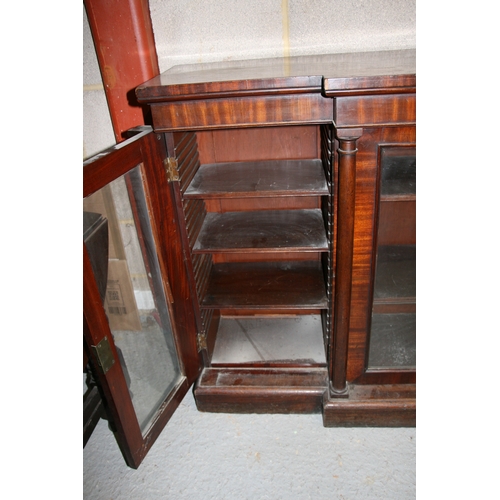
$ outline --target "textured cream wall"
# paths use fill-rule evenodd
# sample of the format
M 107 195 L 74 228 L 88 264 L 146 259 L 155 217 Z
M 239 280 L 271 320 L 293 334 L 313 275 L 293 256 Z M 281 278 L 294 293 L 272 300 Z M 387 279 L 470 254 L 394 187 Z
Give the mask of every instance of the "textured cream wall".
M 150 0 L 150 7 L 160 67 L 163 72 L 174 64 L 269 57 L 288 55 L 301 55 L 340 52 L 383 50 L 403 48 L 414 48 L 416 44 L 416 0 L 212 0 L 208 1 L 188 0 L 167 2 L 163 0 Z
M 83 160 L 115 144 L 115 140 L 101 76 L 88 20 L 84 7 L 83 12 Z

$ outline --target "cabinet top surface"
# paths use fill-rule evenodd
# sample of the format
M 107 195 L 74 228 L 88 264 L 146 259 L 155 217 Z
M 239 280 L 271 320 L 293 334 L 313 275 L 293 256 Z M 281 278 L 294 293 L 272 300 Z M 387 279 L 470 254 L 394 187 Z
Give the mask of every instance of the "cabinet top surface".
M 175 66 L 138 87 L 136 91 L 139 102 L 155 102 L 201 98 L 229 97 L 243 95 L 312 92 L 322 92 L 333 95 L 338 92 L 404 87 L 415 87 L 416 61 L 416 50 L 404 50 L 320 55 L 207 63 Z

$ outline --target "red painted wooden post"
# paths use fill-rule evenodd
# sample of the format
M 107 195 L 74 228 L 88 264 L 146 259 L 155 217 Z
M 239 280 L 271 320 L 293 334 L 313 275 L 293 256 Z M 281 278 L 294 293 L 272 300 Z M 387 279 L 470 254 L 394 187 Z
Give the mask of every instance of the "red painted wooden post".
M 159 70 L 150 14 L 148 0 L 83 0 L 86 10 L 95 46 L 109 108 L 116 141 L 121 142 L 124 138 L 123 133 L 132 127 L 145 124 L 143 107 L 136 101 L 135 90 L 137 86 L 159 74 Z

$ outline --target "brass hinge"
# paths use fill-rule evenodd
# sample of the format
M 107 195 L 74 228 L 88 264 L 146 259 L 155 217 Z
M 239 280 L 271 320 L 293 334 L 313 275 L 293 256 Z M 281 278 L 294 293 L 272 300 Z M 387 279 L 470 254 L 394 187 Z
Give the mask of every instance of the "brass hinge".
M 172 157 L 169 157 L 164 160 L 164 164 L 168 178 L 169 182 L 178 181 L 179 181 L 178 163 L 176 158 Z
M 111 347 L 106 335 L 96 346 L 91 346 L 95 354 L 98 361 L 98 364 L 104 375 L 111 368 L 115 361 Z
M 204 334 L 200 333 L 197 336 L 197 348 L 199 353 L 202 350 L 206 350 L 207 348 L 206 338 Z

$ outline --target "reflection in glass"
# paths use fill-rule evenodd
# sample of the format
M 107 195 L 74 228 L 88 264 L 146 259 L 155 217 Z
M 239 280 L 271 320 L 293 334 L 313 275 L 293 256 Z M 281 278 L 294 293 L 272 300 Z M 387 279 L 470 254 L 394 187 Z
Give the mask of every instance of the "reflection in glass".
M 88 220 L 96 217 L 88 214 L 96 214 L 107 219 L 109 243 L 104 306 L 141 430 L 145 434 L 161 405 L 182 378 L 174 342 L 170 315 L 163 287 L 145 199 L 140 167 L 136 167 L 128 173 L 84 200 L 84 218 Z
M 375 277 L 371 323 L 369 357 L 368 368 L 401 368 L 410 369 L 416 367 L 416 182 L 416 164 L 415 147 L 381 147 L 380 164 L 380 192 L 379 201 Z

